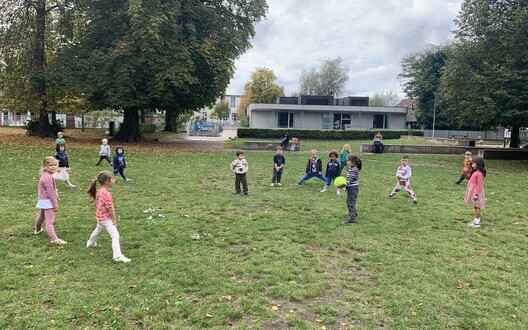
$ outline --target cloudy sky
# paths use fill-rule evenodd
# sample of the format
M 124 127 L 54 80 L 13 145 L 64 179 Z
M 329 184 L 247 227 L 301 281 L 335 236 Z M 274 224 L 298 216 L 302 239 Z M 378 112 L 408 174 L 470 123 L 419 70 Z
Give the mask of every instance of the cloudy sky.
M 349 75 L 350 79 L 345 89 L 347 95 L 371 96 L 375 93 L 394 91 L 403 95 L 397 76 L 401 71 L 400 62 L 403 57 L 422 50 L 429 44 L 441 44 L 453 38 L 452 32 L 455 28 L 453 21 L 459 13 L 462 0 L 267 0 L 269 10 L 266 20 L 261 21 L 256 28 L 256 35 L 252 42 L 253 47 L 236 61 L 236 72 L 227 90 L 227 94 L 242 94 L 245 82 L 249 81 L 251 72 L 258 67 L 265 67 L 273 70 L 277 78 L 276 84 L 285 87 L 286 96 L 299 90 L 299 76 L 303 69 L 317 68 L 325 59 L 333 59 L 340 56 L 344 64 L 350 67 Z

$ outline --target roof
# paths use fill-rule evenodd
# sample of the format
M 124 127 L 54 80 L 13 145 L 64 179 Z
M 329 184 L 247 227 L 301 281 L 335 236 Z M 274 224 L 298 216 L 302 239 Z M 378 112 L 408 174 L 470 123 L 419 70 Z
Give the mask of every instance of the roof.
M 407 113 L 407 108 L 397 106 L 395 107 L 381 107 L 359 106 L 350 106 L 328 105 L 310 105 L 288 104 L 250 104 L 249 111 L 275 111 L 279 110 L 290 111 L 324 112 L 346 112 L 355 113 L 359 112 L 372 113 L 386 113 L 403 114 Z
M 406 121 L 406 122 L 410 123 L 414 123 L 417 122 L 416 114 L 417 104 L 417 99 L 403 99 L 395 106 L 404 108 L 407 110 Z

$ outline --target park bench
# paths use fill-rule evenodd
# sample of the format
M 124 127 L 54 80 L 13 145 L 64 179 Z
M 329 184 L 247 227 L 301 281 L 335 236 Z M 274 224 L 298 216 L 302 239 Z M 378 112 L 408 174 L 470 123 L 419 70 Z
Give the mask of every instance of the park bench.
M 245 141 L 243 147 L 244 150 L 276 150 L 277 147 L 281 145 L 281 141 Z M 300 143 L 298 142 L 290 142 L 287 147 L 284 151 L 300 151 Z

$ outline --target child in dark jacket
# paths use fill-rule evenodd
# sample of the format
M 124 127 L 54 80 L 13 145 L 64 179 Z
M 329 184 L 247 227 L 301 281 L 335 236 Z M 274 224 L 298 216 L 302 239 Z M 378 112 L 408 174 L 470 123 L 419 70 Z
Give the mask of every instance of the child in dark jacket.
M 113 158 L 113 166 L 114 170 L 113 174 L 116 175 L 118 172 L 126 182 L 131 180 L 127 177 L 126 177 L 124 173 L 124 169 L 126 168 L 126 162 L 124 154 L 124 149 L 123 147 L 118 145 L 116 148 L 116 152 Z
M 283 167 L 285 163 L 285 157 L 282 155 L 283 149 L 282 147 L 277 147 L 277 154 L 273 157 L 274 166 L 273 170 L 271 186 L 281 186 L 281 180 L 283 171 Z
M 339 161 L 337 161 L 338 153 L 337 151 L 333 150 L 329 152 L 329 154 L 330 160 L 327 165 L 326 170 L 326 176 L 327 180 L 325 185 L 322 191 L 321 190 L 322 193 L 326 192 L 333 182 L 336 177 L 340 176 L 341 170 Z M 340 190 L 338 187 L 337 189 L 337 193 L 339 196 L 340 192 Z
M 317 150 L 313 149 L 311 151 L 311 156 L 308 161 L 308 163 L 306 167 L 306 172 L 305 176 L 302 177 L 297 184 L 299 185 L 306 181 L 307 180 L 313 177 L 317 177 L 325 182 L 327 181 L 327 179 L 322 172 L 322 163 L 321 159 L 317 156 Z
M 357 211 L 356 207 L 359 188 L 358 182 L 359 172 L 362 167 L 362 163 L 360 159 L 356 156 L 350 155 L 347 163 L 348 167 L 346 179 L 346 183 L 338 187 L 342 188 L 346 187 L 347 193 L 347 198 L 348 218 L 342 224 L 347 224 L 356 223 L 357 219 Z
M 65 181 L 69 188 L 76 188 L 69 180 L 69 176 L 70 168 L 68 158 L 66 154 L 66 148 L 65 144 L 56 144 L 56 153 L 55 157 L 58 162 L 58 171 L 53 174 L 53 177 L 57 180 Z

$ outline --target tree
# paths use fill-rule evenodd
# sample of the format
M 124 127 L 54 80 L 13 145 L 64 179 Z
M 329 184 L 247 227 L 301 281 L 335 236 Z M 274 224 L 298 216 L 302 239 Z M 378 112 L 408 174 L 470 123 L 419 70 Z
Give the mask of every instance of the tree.
M 276 103 L 278 97 L 284 96 L 284 87 L 279 86 L 274 83 L 277 78 L 272 69 L 261 67 L 254 70 L 251 74 L 251 80 L 245 84 L 244 92 L 241 96 L 241 99 L 239 107 L 237 111 L 240 117 L 247 114 L 247 109 L 251 103 Z
M 66 98 L 57 83 L 53 78 L 55 74 L 53 66 L 55 55 L 65 44 L 72 41 L 74 21 L 74 13 L 78 1 L 68 0 L 35 0 L 31 1 L 23 0 L 0 0 L 0 6 L 2 10 L 0 16 L 0 88 L 2 92 L 2 106 L 7 108 L 38 113 L 39 117 L 38 129 L 31 133 L 40 136 L 56 136 L 49 121 L 48 114 L 61 106 L 61 102 Z
M 228 119 L 230 114 L 230 106 L 228 100 L 224 99 L 222 99 L 214 105 L 212 113 L 212 117 L 215 117 L 220 119 L 220 121 Z
M 433 127 L 433 120 L 436 128 L 448 129 L 456 126 L 443 109 L 441 101 L 440 80 L 447 57 L 447 46 L 439 46 L 429 45 L 426 49 L 420 52 L 412 54 L 402 59 L 401 63 L 402 73 L 398 76 L 404 88 L 404 91 L 408 97 L 417 99 L 418 107 L 416 115 L 418 122 L 429 128 Z
M 234 60 L 250 47 L 250 38 L 254 36 L 254 24 L 264 17 L 267 9 L 265 0 L 240 1 L 236 0 L 215 1 L 153 0 L 92 1 L 84 14 L 87 26 L 79 42 L 63 55 L 63 60 L 71 68 L 70 75 L 79 92 L 84 94 L 95 108 L 124 109 L 124 121 L 115 139 L 130 142 L 142 141 L 142 136 L 139 130 L 139 110 L 159 109 L 166 111 L 166 130 L 175 130 L 178 116 L 212 103 L 223 94 L 234 72 Z
M 375 93 L 372 97 L 369 98 L 369 106 L 393 106 L 397 104 L 399 102 L 400 98 L 397 92 L 393 91 L 388 91 L 390 92 L 382 93 L 384 92 L 379 93 Z
M 518 147 L 519 128 L 528 125 L 528 35 L 525 30 L 528 25 L 528 6 L 525 0 L 465 0 L 457 20 L 456 43 L 451 55 L 447 62 L 446 69 L 442 79 L 442 85 L 445 92 L 445 102 L 450 106 L 449 113 L 466 126 L 473 128 L 491 128 L 500 125 L 512 127 L 511 147 Z
M 300 78 L 300 88 L 299 95 L 313 95 L 336 96 L 342 95 L 343 89 L 349 79 L 348 72 L 350 70 L 348 66 L 343 65 L 341 57 L 336 58 L 331 60 L 327 59 L 320 65 L 319 70 L 314 69 L 302 70 Z

